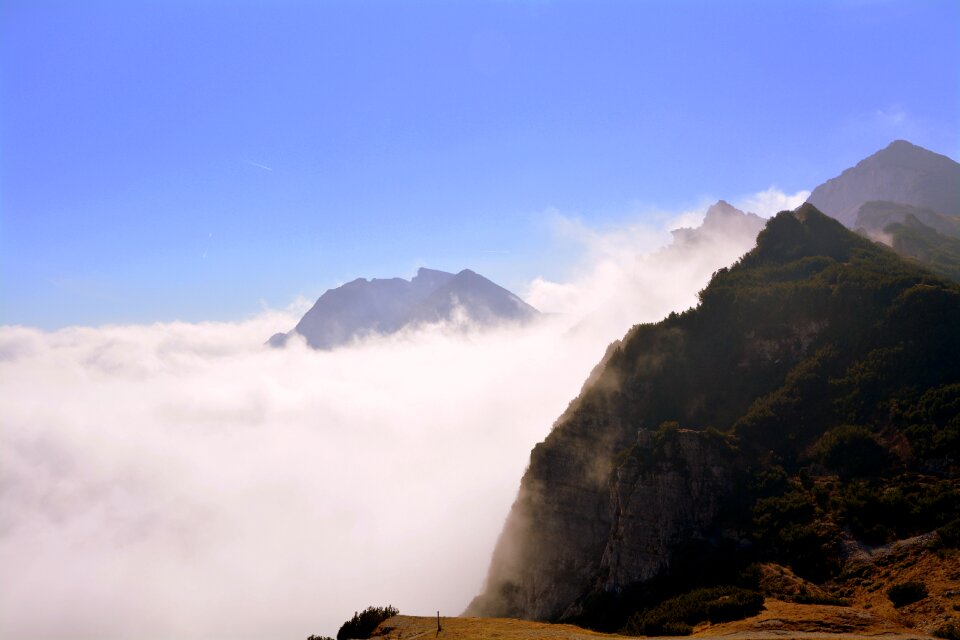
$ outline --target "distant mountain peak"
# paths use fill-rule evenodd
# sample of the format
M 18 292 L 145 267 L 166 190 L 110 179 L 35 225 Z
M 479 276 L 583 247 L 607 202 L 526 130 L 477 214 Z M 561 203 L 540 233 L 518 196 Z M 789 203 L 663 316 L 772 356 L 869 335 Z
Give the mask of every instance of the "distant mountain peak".
M 415 276 L 411 280 L 419 278 L 442 277 L 448 277 L 454 275 L 440 270 L 431 269 L 424 267 L 419 267 Z
M 887 150 L 906 149 L 917 149 L 926 150 L 921 147 L 910 142 L 904 139 L 896 139 L 889 144 L 885 149 Z
M 766 220 L 755 214 L 744 212 L 724 200 L 719 200 L 708 208 L 705 214 L 703 222 L 699 227 L 695 228 L 682 227 L 671 231 L 676 243 L 691 245 L 714 242 L 719 238 L 724 238 L 732 235 L 739 236 L 745 233 L 757 234 L 763 226 Z
M 860 208 L 868 201 L 885 201 L 933 210 L 941 214 L 952 215 L 960 213 L 960 164 L 950 158 L 903 140 L 895 140 L 885 147 L 817 187 L 807 200 L 826 214 L 839 220 L 849 228 L 854 228 Z
M 742 214 L 743 212 L 735 207 L 725 200 L 721 199 L 708 208 L 706 216 L 717 215 Z
M 507 290 L 469 269 L 465 269 L 455 274 L 421 267 L 410 281 L 402 278 L 374 279 L 359 278 L 324 293 L 290 333 L 277 333 L 267 341 L 270 346 L 283 347 L 292 334 L 302 335 L 310 346 L 320 349 L 329 349 L 371 334 L 390 334 L 409 326 L 464 319 L 475 325 L 491 325 L 501 322 L 523 322 L 538 316 L 538 311 Z

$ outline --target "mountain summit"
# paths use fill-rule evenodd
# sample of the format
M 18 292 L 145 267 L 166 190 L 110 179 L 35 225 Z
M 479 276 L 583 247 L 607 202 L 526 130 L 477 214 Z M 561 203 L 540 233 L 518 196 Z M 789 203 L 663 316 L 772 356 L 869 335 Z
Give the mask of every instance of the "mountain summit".
M 928 150 L 903 140 L 896 140 L 889 145 L 819 186 L 810 195 L 807 201 L 823 212 L 839 220 L 849 228 L 856 228 L 859 209 L 868 201 L 886 201 L 930 210 L 947 215 L 960 214 L 960 164 L 948 157 Z
M 312 348 L 330 349 L 369 334 L 391 334 L 409 326 L 455 320 L 462 320 L 483 326 L 504 322 L 524 322 L 536 317 L 539 312 L 509 291 L 468 269 L 455 274 L 421 267 L 410 281 L 401 278 L 379 279 L 360 278 L 324 293 L 291 332 L 274 334 L 268 342 L 272 347 L 284 346 L 292 334 L 301 334 Z
M 754 213 L 745 212 L 733 206 L 724 200 L 720 200 L 708 208 L 701 226 L 694 228 L 679 228 L 671 231 L 676 243 L 691 246 L 696 246 L 736 238 L 755 238 L 765 224 L 765 219 Z

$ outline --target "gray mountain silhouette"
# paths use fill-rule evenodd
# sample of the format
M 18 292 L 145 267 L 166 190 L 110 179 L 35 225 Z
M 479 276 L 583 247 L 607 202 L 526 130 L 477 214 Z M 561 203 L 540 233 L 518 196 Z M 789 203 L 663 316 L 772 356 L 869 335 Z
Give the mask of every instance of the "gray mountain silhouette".
M 674 244 L 680 247 L 694 247 L 706 243 L 714 243 L 724 239 L 744 237 L 755 238 L 766 222 L 765 219 L 753 213 L 747 213 L 733 206 L 724 200 L 720 200 L 708 208 L 701 226 L 694 228 L 681 228 L 670 231 L 674 239 Z
M 949 158 L 902 140 L 896 140 L 886 147 L 817 187 L 807 201 L 827 214 L 839 220 L 849 228 L 855 228 L 861 207 L 869 201 L 887 201 L 929 210 L 950 216 L 960 214 L 960 164 Z
M 326 291 L 290 332 L 274 334 L 268 342 L 271 346 L 282 347 L 293 334 L 301 334 L 312 348 L 329 349 L 348 343 L 356 338 L 372 334 L 391 334 L 409 326 L 460 319 L 476 325 L 487 326 L 502 322 L 525 322 L 539 315 L 538 311 L 509 291 L 468 269 L 455 274 L 421 267 L 410 281 L 401 278 L 381 279 L 359 278 L 337 288 Z

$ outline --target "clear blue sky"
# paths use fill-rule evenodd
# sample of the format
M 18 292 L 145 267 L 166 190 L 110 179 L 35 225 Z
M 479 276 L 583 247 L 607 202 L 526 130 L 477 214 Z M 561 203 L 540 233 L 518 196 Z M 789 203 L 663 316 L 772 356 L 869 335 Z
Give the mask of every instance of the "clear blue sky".
M 418 264 L 453 270 L 469 266 L 509 286 L 564 267 L 546 223 L 549 206 L 595 225 L 617 221 L 639 208 L 683 209 L 707 197 L 736 197 L 775 185 L 789 192 L 810 188 L 899 137 L 960 158 L 960 3 L 955 1 L 739 2 L 293 2 L 5 0 L 0 12 L 0 322 L 53 328 L 73 324 L 240 318 L 258 310 L 260 299 L 275 307 L 358 276 L 410 275 Z

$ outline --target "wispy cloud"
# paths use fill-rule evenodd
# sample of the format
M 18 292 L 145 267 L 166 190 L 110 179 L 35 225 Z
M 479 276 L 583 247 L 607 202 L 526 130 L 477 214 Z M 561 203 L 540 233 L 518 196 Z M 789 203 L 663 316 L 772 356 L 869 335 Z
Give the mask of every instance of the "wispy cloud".
M 569 217 L 555 211 L 551 212 L 556 234 L 570 245 L 569 250 L 580 252 L 580 260 L 571 277 L 561 282 L 541 277 L 533 280 L 524 292 L 526 300 L 538 309 L 578 319 L 577 330 L 605 337 L 607 342 L 620 337 L 634 324 L 659 320 L 672 311 L 681 311 L 697 303 L 696 293 L 706 285 L 714 271 L 733 262 L 755 244 L 756 233 L 739 224 L 721 225 L 701 234 L 701 242 L 692 244 L 671 236 L 670 230 L 680 226 L 695 227 L 701 224 L 710 202 L 704 199 L 702 207 L 678 212 L 645 212 L 641 219 L 610 227 L 596 228 L 575 217 Z M 662 220 L 662 224 L 651 224 L 648 220 Z
M 266 165 L 248 160 L 243 161 L 249 165 L 260 169 L 272 172 L 274 169 Z
M 781 211 L 795 209 L 805 202 L 810 195 L 810 190 L 801 190 L 791 194 L 787 193 L 774 186 L 767 189 L 735 200 L 734 205 L 745 211 L 755 213 L 764 217 L 770 217 Z

